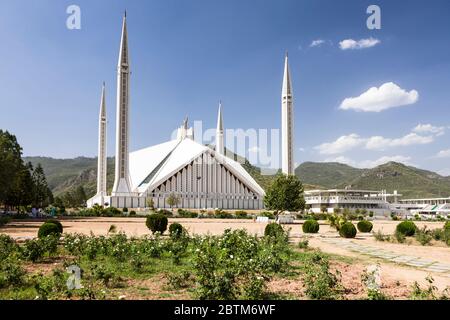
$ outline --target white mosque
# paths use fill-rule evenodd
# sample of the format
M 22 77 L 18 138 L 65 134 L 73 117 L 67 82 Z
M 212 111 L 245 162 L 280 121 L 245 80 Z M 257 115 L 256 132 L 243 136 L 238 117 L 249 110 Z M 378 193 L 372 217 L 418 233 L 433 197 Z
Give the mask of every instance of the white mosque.
M 145 208 L 149 199 L 153 200 L 154 206 L 158 208 L 169 208 L 167 201 L 169 195 L 174 194 L 179 198 L 178 207 L 189 209 L 209 209 L 213 208 L 232 209 L 262 209 L 265 192 L 246 170 L 237 162 L 225 155 L 224 140 L 224 131 L 221 103 L 219 108 L 215 141 L 215 147 L 206 146 L 195 141 L 193 129 L 189 127 L 187 119 L 178 129 L 176 139 L 129 153 L 129 91 L 130 69 L 126 17 L 125 13 L 123 20 L 118 66 L 117 83 L 115 180 L 111 194 L 107 195 L 106 178 L 106 120 L 105 85 L 103 84 L 100 107 L 99 126 L 97 194 L 87 201 L 87 206 L 91 207 L 96 204 L 121 208 Z M 294 174 L 293 149 L 293 100 L 287 54 L 286 56 L 282 92 L 282 171 L 286 174 Z

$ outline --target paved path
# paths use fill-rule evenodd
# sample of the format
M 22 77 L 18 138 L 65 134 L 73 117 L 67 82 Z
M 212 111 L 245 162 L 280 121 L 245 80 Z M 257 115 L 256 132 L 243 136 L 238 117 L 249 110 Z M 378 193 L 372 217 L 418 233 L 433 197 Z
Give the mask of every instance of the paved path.
M 391 262 L 397 263 L 417 268 L 426 271 L 439 273 L 450 278 L 450 264 L 441 263 L 437 261 L 427 260 L 422 258 L 400 254 L 374 247 L 358 244 L 349 239 L 337 238 L 317 238 L 324 242 L 330 244 L 355 252 L 390 261 Z

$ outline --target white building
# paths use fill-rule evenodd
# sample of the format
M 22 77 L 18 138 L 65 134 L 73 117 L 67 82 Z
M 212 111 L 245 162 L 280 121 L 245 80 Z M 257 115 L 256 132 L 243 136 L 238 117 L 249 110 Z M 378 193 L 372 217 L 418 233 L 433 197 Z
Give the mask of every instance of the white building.
M 372 211 L 376 215 L 389 215 L 391 212 L 391 206 L 387 200 L 387 196 L 393 196 L 379 191 L 340 189 L 331 189 L 329 190 L 315 190 L 305 191 L 305 201 L 307 206 L 309 206 L 311 211 L 315 213 L 321 213 L 323 208 L 326 208 L 326 213 L 333 213 L 335 208 L 346 209 L 346 208 L 352 211 L 365 209 L 368 212 Z M 400 196 L 396 192 L 394 196 Z
M 418 214 L 425 217 L 430 218 L 438 216 L 436 215 L 445 216 L 449 216 L 450 212 L 450 197 L 446 198 L 426 198 L 406 199 L 400 200 L 397 206 L 398 208 L 406 210 L 412 215 Z
M 111 195 L 106 195 L 106 129 L 106 107 L 104 101 L 104 89 L 102 93 L 99 124 L 98 193 L 86 202 L 89 208 L 96 204 L 113 206 L 120 208 L 145 208 L 148 200 L 152 199 L 155 207 L 162 208 L 169 208 L 167 201 L 168 195 L 175 194 L 179 200 L 178 207 L 187 208 L 263 209 L 264 191 L 245 169 L 240 164 L 224 155 L 224 129 L 222 115 L 222 105 L 219 106 L 215 148 L 203 145 L 195 141 L 193 129 L 188 127 L 187 118 L 177 131 L 176 139 L 129 153 L 129 97 L 130 67 L 127 34 L 126 13 L 123 20 L 118 66 L 117 83 L 115 180 Z

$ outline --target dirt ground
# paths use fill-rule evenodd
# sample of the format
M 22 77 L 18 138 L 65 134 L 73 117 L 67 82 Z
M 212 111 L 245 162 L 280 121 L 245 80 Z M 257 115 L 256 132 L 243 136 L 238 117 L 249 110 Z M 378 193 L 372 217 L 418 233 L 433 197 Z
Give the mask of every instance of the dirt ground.
M 382 277 L 388 291 L 393 296 L 401 296 L 403 291 L 415 281 L 424 286 L 428 283 L 424 279 L 431 274 L 435 281 L 434 285 L 443 290 L 450 285 L 450 276 L 437 273 L 431 273 L 418 269 L 361 254 L 321 241 L 322 238 L 334 237 L 339 238 L 337 232 L 326 223 L 321 221 L 319 234 L 308 236 L 310 247 L 317 248 L 324 252 L 346 257 L 352 259 L 354 263 L 345 267 L 343 279 L 350 287 L 355 283 L 354 293 L 355 297 L 362 294 L 356 285 L 365 266 L 377 263 L 381 266 Z M 118 231 L 124 232 L 130 236 L 139 236 L 151 234 L 145 224 L 145 218 L 129 218 L 99 217 L 97 218 L 65 218 L 61 220 L 65 233 L 76 233 L 100 235 L 106 235 L 111 225 L 115 225 Z M 358 233 L 357 238 L 353 240 L 357 243 L 379 248 L 393 252 L 448 264 L 450 264 L 450 248 L 440 244 L 435 244 L 431 246 L 422 246 L 416 243 L 406 244 L 398 244 L 375 241 L 372 235 Z M 175 221 L 180 223 L 192 234 L 221 234 L 226 229 L 245 229 L 254 234 L 263 235 L 266 224 L 255 222 L 251 220 L 219 219 L 200 219 L 176 218 L 169 219 L 169 223 Z M 29 221 L 14 221 L 0 229 L 0 233 L 4 233 L 16 238 L 22 238 L 35 237 L 38 229 L 43 222 L 27 220 Z M 374 221 L 374 231 L 382 230 L 384 234 L 392 234 L 399 221 Z M 301 222 L 297 221 L 294 225 L 286 225 L 294 242 L 306 236 L 301 230 Z M 430 229 L 442 228 L 443 222 L 416 222 L 419 228 L 425 225 Z M 297 290 L 295 282 L 284 283 L 290 280 L 281 279 L 286 290 Z

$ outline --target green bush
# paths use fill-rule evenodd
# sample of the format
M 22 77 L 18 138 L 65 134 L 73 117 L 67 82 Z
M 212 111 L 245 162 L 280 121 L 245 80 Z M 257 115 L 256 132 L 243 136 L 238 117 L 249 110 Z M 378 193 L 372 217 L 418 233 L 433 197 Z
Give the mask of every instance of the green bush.
M 357 227 L 358 231 L 363 233 L 367 233 L 371 232 L 373 228 L 373 224 L 370 222 L 366 220 L 363 220 L 358 222 Z
M 327 220 L 329 215 L 330 214 L 324 213 L 316 213 L 318 214 L 314 214 L 313 217 L 314 220 Z
M 8 217 L 0 217 L 0 227 L 4 225 L 5 225 L 10 222 L 10 218 Z
M 446 229 L 450 229 L 450 221 L 446 221 L 443 228 Z
M 303 223 L 302 229 L 304 233 L 317 233 L 319 230 L 319 223 L 315 220 L 308 220 Z
M 114 207 L 109 207 L 105 209 L 103 209 L 101 214 L 104 216 L 110 217 L 117 216 L 121 216 L 122 214 L 122 212 L 118 209 Z
M 417 230 L 417 226 L 411 221 L 404 221 L 400 223 L 399 223 L 396 228 L 396 232 L 398 232 L 405 236 L 414 236 Z
M 288 269 L 288 257 L 290 250 L 288 242 L 273 242 L 273 238 L 260 238 L 249 234 L 244 230 L 232 230 L 227 229 L 222 236 L 203 236 L 199 241 L 195 241 L 193 263 L 192 269 L 195 274 L 195 282 L 194 291 L 197 297 L 202 300 L 229 300 L 244 299 L 249 300 L 264 299 L 266 284 L 275 275 Z
M 264 212 L 260 212 L 259 216 L 268 217 L 270 219 L 275 219 L 275 215 L 271 212 L 267 211 L 262 211 Z
M 354 238 L 356 235 L 357 231 L 353 223 L 349 222 L 345 222 L 345 223 L 341 225 L 339 232 L 340 236 L 346 238 Z
M 136 216 L 136 211 L 132 210 L 131 212 L 130 210 L 129 216 Z
M 330 269 L 328 258 L 320 253 L 316 252 L 311 255 L 306 256 L 305 273 L 305 292 L 308 297 L 312 299 L 323 300 L 335 300 L 340 298 L 342 293 L 343 289 L 340 279 L 340 275 L 338 272 L 332 273 Z
M 433 238 L 433 237 L 428 230 L 425 230 L 425 227 L 423 230 L 419 230 L 415 235 L 416 240 L 422 245 L 424 246 L 429 244 Z
M 126 207 L 125 206 L 122 210 L 123 213 L 127 213 L 128 212 L 128 208 Z
M 18 245 L 15 243 L 14 239 L 7 235 L 1 234 L 0 235 L 0 262 L 7 258 L 10 255 L 17 250 L 18 250 Z
M 30 240 L 26 240 L 24 244 L 20 248 L 20 254 L 23 259 L 30 261 L 35 262 L 43 258 L 46 254 L 49 256 L 57 252 L 57 248 L 59 239 L 59 235 L 51 233 L 51 234 L 41 238 Z M 55 229 L 56 225 L 51 224 Z
M 235 214 L 236 218 L 241 219 L 245 219 L 249 216 L 248 215 L 246 211 L 239 210 L 241 211 L 236 211 Z
M 20 285 L 24 282 L 24 277 L 26 273 L 25 269 L 22 267 L 20 262 L 14 259 L 9 258 L 1 261 L 3 262 L 0 265 L 0 288 L 10 287 L 16 287 Z
M 277 237 L 281 234 L 285 232 L 284 231 L 281 225 L 277 223 L 273 222 L 274 223 L 269 223 L 265 228 L 264 235 L 267 237 Z
M 155 214 L 148 215 L 146 221 L 146 226 L 154 233 L 158 232 L 163 233 L 167 230 L 168 221 L 167 217 L 163 214 L 159 213 Z
M 234 218 L 232 214 L 221 209 L 217 209 L 219 210 L 215 210 L 215 218 L 224 219 L 230 219 Z
M 307 249 L 309 244 L 309 240 L 307 239 L 303 239 L 301 240 L 300 240 L 298 244 L 298 248 L 303 249 Z
M 380 229 L 379 231 L 378 229 L 378 231 L 374 233 L 374 237 L 376 241 L 382 241 L 380 242 L 388 241 L 390 240 L 390 236 L 388 235 L 383 234 Z
M 183 228 L 181 224 L 179 223 L 172 223 L 169 227 L 169 232 L 171 237 L 174 238 L 178 238 L 182 235 L 183 231 Z
M 406 240 L 406 236 L 401 232 L 397 230 L 396 230 L 394 234 L 394 236 L 398 243 L 404 243 Z
M 48 236 L 49 235 L 53 235 L 58 236 L 61 234 L 59 226 L 54 223 L 50 222 L 45 222 L 45 223 L 41 225 L 38 231 L 38 238 L 43 238 Z
M 197 212 L 187 211 L 189 210 L 178 209 L 178 213 L 179 217 L 186 218 L 196 218 L 198 217 L 198 213 Z
M 63 227 L 60 221 L 59 221 L 55 219 L 49 219 L 51 220 L 47 220 L 46 223 L 52 223 L 56 225 L 57 225 L 59 232 L 61 235 L 63 232 Z
M 161 214 L 165 216 L 168 217 L 174 216 L 173 215 L 172 211 L 170 211 L 165 209 L 161 209 L 156 213 Z

